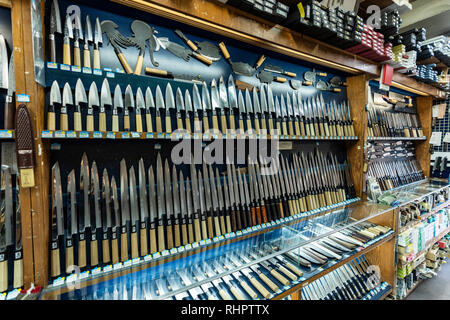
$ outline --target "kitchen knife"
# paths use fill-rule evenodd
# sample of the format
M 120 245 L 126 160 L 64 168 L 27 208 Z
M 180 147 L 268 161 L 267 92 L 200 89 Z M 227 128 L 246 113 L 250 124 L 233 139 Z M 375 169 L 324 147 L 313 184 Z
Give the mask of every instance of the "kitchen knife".
M 145 98 L 146 118 L 146 132 L 153 133 L 153 127 L 152 112 L 155 108 L 155 104 L 152 92 L 150 88 L 151 87 L 147 87 L 145 94 Z
M 108 80 L 105 78 L 102 84 L 101 91 L 101 100 L 99 116 L 99 131 L 104 132 L 108 131 L 107 130 L 106 110 L 105 109 L 106 106 L 110 107 L 113 106 L 111 95 L 111 92 Z
M 102 237 L 103 229 L 102 231 L 101 212 L 101 208 L 100 201 L 101 203 L 100 193 L 100 185 L 97 166 L 94 160 L 91 167 L 91 189 L 90 193 L 92 197 L 92 202 L 94 209 L 94 217 L 91 212 L 91 228 L 90 251 L 90 267 L 95 267 L 102 264 L 99 259 L 102 255 L 101 247 L 99 245 L 99 241 Z
M 136 106 L 135 110 L 136 116 L 136 132 L 142 133 L 143 132 L 143 128 L 142 113 L 145 112 L 145 102 L 144 97 L 142 91 L 140 87 L 139 86 L 136 92 Z
M 284 70 L 280 67 L 272 65 L 265 65 L 264 68 L 264 70 L 271 72 L 285 75 L 291 77 L 295 77 L 297 76 L 296 73 L 290 72 Z
M 156 227 L 158 220 L 157 214 L 158 214 L 156 193 L 155 190 L 155 180 L 154 175 L 153 166 L 150 166 L 148 170 L 149 182 L 149 189 L 150 219 L 148 229 L 149 227 L 149 231 L 150 255 L 158 251 L 158 244 L 156 236 Z
M 90 200 L 90 176 L 89 165 L 87 155 L 83 153 L 80 167 L 80 171 L 79 190 L 81 198 L 83 209 L 78 218 L 79 227 L 78 254 L 78 264 L 80 268 L 84 269 L 88 264 L 87 257 L 91 257 L 87 250 L 89 247 L 87 243 L 91 237 L 91 223 Z
M 81 109 L 81 103 L 87 104 L 87 98 L 85 89 L 83 83 L 81 79 L 77 79 L 76 85 L 75 88 L 75 100 L 74 121 L 74 130 L 77 131 L 82 131 Z
M 84 43 L 83 54 L 83 63 L 84 67 L 89 68 L 91 68 L 91 54 L 89 45 L 94 42 L 93 41 L 93 37 L 91 20 L 89 15 L 86 16 L 85 25 Z
M 60 118 L 60 125 L 59 123 L 60 130 L 66 131 L 69 130 L 68 119 L 67 109 L 69 105 L 73 105 L 73 101 L 72 92 L 69 83 L 65 83 L 63 90 L 62 103 Z
M 183 96 L 180 88 L 177 88 L 176 95 L 176 106 L 177 114 L 176 112 L 177 124 L 177 128 L 178 130 L 182 130 L 184 129 L 183 126 L 182 111 L 186 112 Z
M 201 216 L 201 222 L 200 220 L 201 230 L 201 238 L 204 240 L 208 239 L 208 235 L 207 221 L 209 217 L 206 206 L 205 201 L 204 179 L 202 177 L 202 173 L 200 169 L 197 174 L 198 178 L 198 188 L 199 200 Z M 211 224 L 209 223 L 208 223 L 209 226 Z
M 91 84 L 89 91 L 88 100 L 88 107 L 86 123 L 87 131 L 93 132 L 95 130 L 94 119 L 94 106 L 98 107 L 100 104 L 98 93 L 98 90 L 95 82 L 93 81 Z
M 74 42 L 74 46 L 73 44 L 74 50 L 74 65 L 80 67 L 81 69 L 81 59 L 80 44 L 80 40 L 83 40 L 83 33 L 82 29 L 80 16 L 79 14 L 75 14 L 75 26 L 73 30 Z
M 123 98 L 121 89 L 119 85 L 120 84 L 117 84 L 114 91 L 114 103 L 112 111 L 112 132 L 118 132 L 119 130 L 119 119 L 118 110 L 121 109 L 123 110 Z
M 135 109 L 135 103 L 133 91 L 130 85 L 129 84 L 126 88 L 125 93 L 124 114 L 124 131 L 129 131 L 131 130 L 130 119 L 130 109 L 133 110 Z
M 191 97 L 190 93 L 188 89 L 186 89 L 184 99 L 185 99 L 184 102 L 186 111 L 185 112 L 185 123 L 187 132 L 190 134 L 192 133 L 191 119 L 191 115 L 194 113 L 193 108 Z
M 55 34 L 62 34 L 62 28 L 60 15 L 59 6 L 58 0 L 52 0 L 52 2 L 50 12 L 50 28 L 49 32 L 50 50 L 50 62 L 52 62 L 56 63 L 56 51 L 55 38 Z
M 202 115 L 203 123 L 203 132 L 209 134 L 210 127 L 209 118 L 213 118 L 212 112 L 213 112 L 211 105 L 211 100 L 210 96 L 206 82 L 202 82 L 202 107 L 203 111 Z M 217 123 L 217 117 L 216 115 L 216 119 L 215 123 Z M 213 127 L 215 130 L 214 125 L 214 120 L 213 123 Z
M 111 192 L 111 188 L 108 173 L 105 167 L 102 174 L 102 186 L 101 197 L 102 219 L 102 260 L 103 264 L 107 264 L 111 263 L 111 254 L 110 243 L 112 236 L 112 209 Z
M 15 105 L 14 92 L 15 94 L 15 83 L 14 60 L 14 56 L 12 53 L 9 61 L 8 78 L 7 92 L 5 100 L 4 119 L 4 129 L 14 129 L 14 125 Z M 7 72 L 3 70 L 0 72 L 4 73 Z M 0 47 L 1 45 L 1 39 L 0 41 Z M 3 55 L 1 53 L 0 57 Z
M 102 33 L 102 27 L 99 18 L 97 17 L 95 22 L 94 35 L 94 41 L 93 62 L 93 68 L 96 69 L 101 69 L 100 54 L 100 53 L 99 49 L 103 42 Z
M 181 232 L 181 222 L 182 220 L 180 204 L 180 199 L 178 183 L 178 176 L 175 165 L 172 165 L 172 190 L 173 208 L 173 212 L 174 222 L 173 226 L 174 234 L 174 246 L 177 247 L 181 246 L 182 237 Z
M 13 288 L 17 289 L 22 288 L 24 284 L 23 275 L 23 255 L 22 232 L 22 228 L 21 209 L 19 193 L 20 193 L 20 182 L 19 175 L 15 175 L 15 180 L 11 181 L 16 183 L 12 186 L 12 190 L 16 189 L 15 198 L 16 205 L 15 208 L 15 237 L 14 265 Z
M 192 220 L 188 211 L 186 199 L 185 183 L 183 173 L 180 169 L 179 178 L 179 187 L 180 201 L 181 229 L 182 239 L 181 241 L 183 246 L 191 243 L 189 239 L 189 232 L 193 235 Z
M 140 217 L 140 228 L 139 232 L 140 236 L 140 256 L 145 257 L 148 253 L 148 234 L 149 214 L 149 210 L 147 192 L 146 175 L 144 163 L 143 159 L 141 158 L 138 164 L 139 186 L 139 205 L 140 209 L 139 213 Z M 150 187 L 154 190 L 153 186 Z
M 52 131 L 56 130 L 55 109 L 56 104 L 61 104 L 61 94 L 59 86 L 57 81 L 55 80 L 52 84 L 52 86 L 50 92 L 50 104 L 48 108 L 47 117 L 47 129 Z
M 111 246 L 111 252 L 112 264 L 116 264 L 120 261 L 119 250 L 119 246 L 118 242 L 120 237 L 121 232 L 120 223 L 121 223 L 120 218 L 120 211 L 119 200 L 116 181 L 114 175 L 111 178 L 111 197 L 112 207 L 114 214 L 112 217 L 114 218 L 114 222 L 112 223 Z
M 175 110 L 175 104 L 173 92 L 173 91 L 171 86 L 169 82 L 166 87 L 165 94 L 166 107 L 165 114 L 165 132 L 167 133 L 171 133 L 172 131 L 171 115 L 171 111 L 169 110 Z
M 1 33 L 0 36 L 0 88 L 4 89 L 8 89 L 9 87 L 9 81 L 8 62 L 8 57 L 6 43 L 3 35 Z
M 158 251 L 162 252 L 166 249 L 165 240 L 166 228 L 165 224 L 166 216 L 165 202 L 164 187 L 164 176 L 161 157 L 158 152 L 156 169 L 157 181 L 157 189 L 158 211 L 158 220 L 157 224 L 158 242 Z
M 236 129 L 236 120 L 237 122 L 236 116 L 236 112 L 239 114 L 237 99 L 236 89 L 234 80 L 231 74 L 228 79 L 227 85 L 229 102 L 230 110 L 230 129 L 233 131 L 237 130 Z
M 203 132 L 202 131 L 202 124 L 200 121 L 199 110 L 202 110 L 202 106 L 200 94 L 198 88 L 196 84 L 194 84 L 193 87 L 193 97 L 194 117 L 194 132 L 199 133 Z
M 52 168 L 52 203 L 51 226 L 51 278 L 58 278 L 64 271 L 64 264 L 62 251 L 64 250 L 64 222 L 62 198 L 62 191 L 60 169 L 57 161 Z M 5 207 L 5 235 L 6 251 L 8 247 L 13 244 L 12 234 L 12 208 Z M 1 261 L 0 268 L 2 270 L 2 274 L 7 274 L 7 261 Z
M 131 231 L 130 210 L 129 192 L 128 185 L 128 174 L 125 159 L 122 159 L 120 163 L 120 194 L 121 216 L 121 262 L 129 261 L 130 254 Z
M 174 219 L 172 193 L 171 183 L 170 168 L 166 158 L 164 169 L 164 177 L 165 199 L 165 207 L 166 223 L 167 249 L 169 250 L 174 247 Z
M 129 191 L 130 189 L 129 196 L 130 202 L 131 224 L 131 233 L 130 237 L 131 243 L 131 259 L 139 258 L 139 242 L 138 238 L 140 235 L 138 234 L 140 230 L 140 210 L 138 201 L 137 186 L 134 166 L 131 166 L 129 170 Z

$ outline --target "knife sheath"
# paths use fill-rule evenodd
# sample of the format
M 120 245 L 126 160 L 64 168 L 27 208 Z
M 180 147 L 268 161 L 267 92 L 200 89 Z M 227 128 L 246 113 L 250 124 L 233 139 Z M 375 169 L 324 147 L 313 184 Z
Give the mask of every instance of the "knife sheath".
M 35 186 L 34 175 L 34 171 L 35 163 L 34 154 L 33 131 L 31 119 L 28 109 L 24 104 L 20 104 L 16 112 L 16 145 L 17 165 L 19 170 L 21 187 L 26 188 Z
M 15 106 L 14 99 L 14 95 L 10 96 L 6 96 L 6 99 L 4 113 L 4 129 L 14 129 Z

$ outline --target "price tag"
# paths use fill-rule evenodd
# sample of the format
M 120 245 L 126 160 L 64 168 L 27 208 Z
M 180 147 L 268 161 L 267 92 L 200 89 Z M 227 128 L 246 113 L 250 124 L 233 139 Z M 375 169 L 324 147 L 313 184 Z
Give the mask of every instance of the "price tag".
M 121 134 L 121 138 L 124 139 L 129 139 L 130 137 L 130 133 L 128 132 L 122 132 Z
M 184 252 L 185 250 L 184 246 L 181 246 L 177 248 L 178 252 L 181 253 L 179 252 Z
M 170 133 L 166 133 L 165 135 L 165 139 L 171 139 L 172 134 Z
M 60 131 L 55 131 L 55 138 L 64 138 L 66 137 L 65 132 L 66 131 L 64 131 L 58 130 Z
M 128 267 L 132 265 L 132 261 L 130 260 L 128 260 L 123 263 L 123 267 Z
M 97 267 L 99 268 L 95 268 L 91 270 L 91 274 L 93 275 L 97 275 L 101 272 L 101 268 Z
M 41 132 L 41 137 L 44 138 L 53 138 L 53 131 L 50 131 L 46 130 Z
M 188 250 L 192 249 L 192 245 L 191 244 L 187 244 L 186 246 L 185 244 L 185 249 Z
M 165 250 L 161 252 L 161 254 L 164 258 L 164 256 L 168 256 L 169 255 L 169 251 L 167 250 Z
M 161 253 L 159 252 L 157 252 L 153 254 L 152 258 L 155 259 L 160 257 L 161 255 Z
M 82 139 L 89 139 L 89 132 L 85 131 L 81 131 L 80 133 L 79 131 L 78 137 Z
M 119 263 L 114 264 L 113 267 L 114 270 L 118 270 L 122 268 L 122 266 L 123 268 L 122 263 L 119 262 Z
M 107 72 L 106 75 L 107 78 L 115 78 L 115 74 L 112 72 Z
M 230 235 L 230 237 L 236 237 L 236 233 L 235 232 L 231 232 Z
M 94 131 L 93 134 L 93 138 L 97 138 L 95 139 L 101 138 L 99 139 L 103 138 L 103 133 L 98 131 Z
M 60 70 L 67 71 L 71 71 L 71 67 L 68 65 L 64 64 L 60 64 Z
M 98 76 L 102 76 L 103 74 L 102 70 L 98 69 L 93 69 L 93 74 Z
M 198 243 L 202 246 L 205 245 L 205 240 L 202 240 Z
M 103 272 L 109 272 L 113 270 L 112 265 L 108 265 L 104 267 L 103 268 Z
M 251 229 L 254 231 L 258 230 L 257 229 L 256 226 L 253 226 Z
M 77 135 L 75 131 L 67 131 L 66 134 L 66 138 L 77 138 Z
M 228 239 L 232 236 L 228 233 L 226 235 L 225 233 L 225 238 Z
M 198 248 L 199 247 L 199 243 L 198 242 L 194 242 L 192 245 L 193 248 Z
M 83 67 L 82 69 L 82 73 L 85 74 L 92 74 L 92 69 L 87 67 Z
M 116 134 L 113 132 L 107 132 L 106 134 L 106 138 L 109 139 L 116 139 Z
M 151 255 L 147 255 L 144 257 L 144 261 L 147 262 L 151 260 L 152 258 L 152 256 Z
M 77 275 L 75 274 L 71 274 L 69 275 L 68 275 L 66 279 L 66 283 L 72 283 L 76 281 L 77 279 Z
M 146 139 L 153 139 L 154 138 L 154 134 L 152 133 L 146 133 Z
M 258 230 L 262 229 L 261 228 L 260 224 L 259 226 L 258 224 L 255 228 Z
M 31 100 L 29 95 L 25 94 L 17 94 L 16 97 L 17 102 L 24 103 L 29 103 Z
M 81 72 L 81 68 L 78 66 L 72 66 L 71 69 L 72 72 L 75 72 L 80 73 Z
M 138 132 L 131 132 L 131 137 L 134 138 L 140 138 L 141 136 L 142 135 Z
M 241 231 L 237 231 L 236 234 L 237 236 L 241 236 L 242 234 L 242 232 Z
M 12 131 L 10 130 L 0 130 L 0 138 L 12 138 Z
M 14 289 L 14 290 L 8 293 L 6 297 L 6 300 L 11 300 L 15 299 L 19 294 L 21 292 L 17 289 Z
M 205 242 L 206 246 L 207 245 L 212 243 L 212 240 L 210 239 L 206 239 Z
M 47 62 L 47 68 L 52 69 L 57 69 L 58 67 L 57 63 L 53 62 Z
M 56 279 L 53 282 L 53 286 L 59 286 L 64 284 L 65 280 L 65 278 L 64 277 L 60 277 Z
M 79 279 L 81 280 L 82 279 L 88 278 L 90 276 L 90 272 L 88 271 L 86 271 L 84 272 L 79 275 Z
M 135 265 L 140 263 L 140 258 L 135 258 L 132 260 L 132 264 Z
M 221 240 L 224 240 L 224 236 L 222 235 L 221 234 L 218 238 L 219 242 Z
M 160 139 L 164 139 L 165 135 L 164 133 L 157 133 L 157 138 Z
M 171 249 L 170 250 L 170 254 L 174 254 L 178 253 L 178 252 L 177 248 L 173 248 Z
M 0 301 L 6 300 L 7 293 L 6 295 L 6 293 L 2 293 L 1 295 L 0 293 Z

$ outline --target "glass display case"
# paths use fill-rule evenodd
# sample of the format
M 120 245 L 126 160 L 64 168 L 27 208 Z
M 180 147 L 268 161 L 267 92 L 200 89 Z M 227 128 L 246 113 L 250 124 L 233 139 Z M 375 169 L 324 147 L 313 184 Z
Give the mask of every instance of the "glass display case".
M 337 264 L 345 263 L 358 254 L 362 254 L 370 247 L 392 238 L 394 231 L 389 227 L 375 225 L 367 220 L 392 211 L 392 207 L 364 202 L 349 205 L 311 219 L 287 222 L 268 230 L 226 241 L 174 256 L 154 260 L 143 264 L 77 281 L 59 286 L 50 286 L 43 292 L 42 299 L 102 299 L 111 300 L 144 299 L 238 299 L 266 299 L 281 298 L 299 289 L 304 281 L 311 281 Z

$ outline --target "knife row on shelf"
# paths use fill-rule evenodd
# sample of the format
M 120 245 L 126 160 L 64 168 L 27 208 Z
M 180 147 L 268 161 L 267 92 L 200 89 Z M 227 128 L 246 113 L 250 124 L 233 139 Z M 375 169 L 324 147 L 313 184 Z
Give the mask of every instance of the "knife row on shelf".
M 401 159 L 414 158 L 416 154 L 414 143 L 411 141 L 374 141 L 366 144 L 365 149 L 366 147 L 365 154 L 367 155 L 366 160 L 369 161 L 385 159 L 385 160 L 396 159 Z
M 280 67 L 272 64 L 265 64 L 262 70 L 258 72 L 266 59 L 262 54 L 253 66 L 246 62 L 232 61 L 231 56 L 224 42 L 221 42 L 217 45 L 208 41 L 192 42 L 179 28 L 173 31 L 182 40 L 183 45 L 169 40 L 167 37 L 156 37 L 157 30 L 143 21 L 135 20 L 131 23 L 130 27 L 133 33 L 132 37 L 125 37 L 118 30 L 118 25 L 110 20 L 101 21 L 97 16 L 93 32 L 89 14 L 85 18 L 85 31 L 83 33 L 80 14 L 66 15 L 64 27 L 62 27 L 58 0 L 53 0 L 50 9 L 50 54 L 48 66 L 57 67 L 56 63 L 57 59 L 55 35 L 63 33 L 63 56 L 61 69 L 80 72 L 82 68 L 91 72 L 91 65 L 96 73 L 101 70 L 100 49 L 103 43 L 103 34 L 105 34 L 109 44 L 113 47 L 118 58 L 125 73 L 130 74 L 141 75 L 144 68 L 146 74 L 158 77 L 169 78 L 197 83 L 201 80 L 201 75 L 177 74 L 168 70 L 158 69 L 160 65 L 154 58 L 154 53 L 162 48 L 179 58 L 188 62 L 193 57 L 208 66 L 224 57 L 230 66 L 232 72 L 238 75 L 251 77 L 255 76 L 262 83 L 269 84 L 273 82 L 286 83 L 287 79 L 280 75 L 296 78 L 296 73 L 287 71 Z M 303 85 L 313 85 L 320 90 L 334 92 L 341 92 L 340 87 L 346 85 L 337 77 L 333 77 L 328 83 L 322 80 L 316 80 L 316 75 L 326 76 L 326 73 L 317 73 L 312 70 L 304 74 L 304 81 L 295 79 L 290 80 L 292 88 L 297 89 Z M 122 49 L 139 48 L 139 54 L 134 71 L 130 66 Z M 153 67 L 143 67 L 145 54 L 148 47 L 150 59 Z M 80 43 L 84 42 L 83 55 L 84 59 L 82 64 Z M 93 44 L 93 64 L 91 64 L 90 44 Z
M 239 300 L 270 299 L 280 294 L 357 252 L 361 246 L 367 246 L 368 241 L 358 239 L 372 237 L 374 243 L 392 234 L 391 228 L 365 222 L 360 226 L 350 227 L 299 248 L 292 249 L 284 248 L 286 244 L 278 240 L 262 240 L 258 237 L 251 238 L 236 244 L 231 248 L 227 246 L 221 247 L 211 256 L 205 251 L 200 252 L 194 260 L 185 257 L 173 266 L 160 265 L 156 271 L 154 267 L 142 270 L 143 277 L 130 276 L 124 277 L 117 281 L 106 281 L 98 289 L 95 283 L 90 291 L 85 293 L 83 298 L 99 300 L 156 299 L 177 300 Z M 290 243 L 297 245 L 311 239 L 303 234 L 312 236 L 326 233 L 334 230 L 322 224 L 305 227 L 306 223 L 298 230 L 287 230 L 282 237 Z M 69 291 L 68 299 L 77 299 L 78 291 Z
M 21 217 L 20 202 L 18 197 L 19 191 L 18 175 L 12 173 L 10 167 L 2 165 L 1 174 L 1 182 L 0 198 L 2 205 L 2 209 L 0 212 L 0 294 L 19 288 L 23 287 L 23 270 Z
M 52 250 L 51 277 L 55 278 L 65 274 L 65 270 L 74 263 L 82 268 L 101 266 L 112 263 L 123 262 L 158 252 L 163 252 L 184 245 L 224 236 L 228 233 L 233 233 L 284 218 L 302 214 L 354 198 L 355 192 L 348 165 L 339 163 L 336 156 L 330 153 L 326 155 L 316 150 L 312 152 L 273 159 L 272 167 L 264 167 L 257 162 L 250 162 L 249 166 L 236 171 L 234 164 L 227 164 L 226 177 L 221 177 L 218 169 L 204 163 L 201 170 L 191 161 L 190 176 L 185 179 L 182 171 L 178 172 L 174 165 L 171 170 L 167 158 L 164 165 L 158 153 L 156 167 L 156 177 L 151 165 L 146 173 L 143 159 L 138 164 L 139 188 L 137 186 L 134 166 L 128 169 L 124 159 L 120 164 L 120 199 L 115 177 L 109 178 L 107 170 L 103 170 L 101 187 L 97 166 L 94 160 L 89 170 L 87 155 L 82 156 L 78 197 L 74 169 L 68 174 L 66 204 L 63 204 L 62 186 L 59 164 L 55 163 L 52 172 Z
M 368 179 L 372 178 L 377 182 L 382 191 L 385 191 L 425 179 L 425 176 L 416 159 L 396 159 L 388 161 L 378 161 L 370 162 L 368 169 Z
M 221 76 L 218 82 L 212 80 L 210 92 L 206 83 L 202 83 L 201 94 L 196 84 L 193 85 L 192 98 L 188 89 L 184 95 L 178 87 L 175 96 L 169 82 L 166 87 L 164 97 L 159 84 L 155 90 L 155 100 L 151 88 L 147 87 L 144 95 L 142 89 L 138 86 L 135 96 L 130 85 L 126 87 L 124 99 L 120 85 L 115 86 L 114 99 L 112 99 L 108 79 L 104 79 L 99 96 L 96 83 L 92 82 L 87 96 L 82 80 L 78 79 L 75 88 L 75 101 L 72 95 L 72 90 L 68 82 L 64 86 L 62 96 L 59 84 L 55 80 L 51 86 L 47 120 L 47 129 L 52 131 L 58 129 L 64 131 L 70 130 L 81 131 L 85 129 L 89 132 L 98 131 L 103 132 L 110 131 L 115 132 L 122 131 L 166 133 L 171 133 L 176 122 L 176 129 L 197 133 L 219 132 L 228 134 L 237 132 L 254 134 L 277 133 L 285 136 L 318 137 L 354 137 L 355 134 L 348 101 L 339 103 L 332 101 L 326 104 L 321 94 L 303 101 L 298 90 L 275 98 L 269 85 L 262 85 L 259 93 L 255 88 L 253 92 L 237 90 L 232 76 L 230 75 L 227 86 Z M 73 123 L 69 123 L 68 107 L 74 106 Z M 112 109 L 111 120 L 107 119 L 106 107 Z M 56 106 L 60 107 L 59 121 L 56 121 Z M 82 120 L 82 109 L 88 109 L 83 113 L 87 116 Z M 98 116 L 94 116 L 94 108 L 98 110 Z M 124 115 L 119 122 L 119 111 Z
M 7 46 L 4 36 L 0 32 L 0 89 L 5 89 L 7 90 L 4 108 L 4 116 L 3 129 L 13 129 L 15 126 L 14 122 L 15 110 L 14 94 L 15 90 L 15 84 L 14 61 L 14 56 L 11 52 L 11 57 L 8 57 Z
M 382 282 L 381 275 L 376 273 L 375 269 L 371 268 L 369 263 L 364 255 L 357 258 L 321 277 L 302 288 L 302 300 L 371 300 L 375 297 L 379 297 L 381 294 L 386 293 L 392 288 L 387 282 Z
M 371 137 L 404 137 L 408 138 L 413 137 L 424 137 L 424 136 L 420 120 L 417 114 L 405 113 L 386 111 L 381 108 L 371 107 L 368 111 L 368 135 Z

